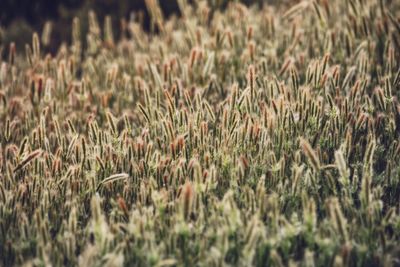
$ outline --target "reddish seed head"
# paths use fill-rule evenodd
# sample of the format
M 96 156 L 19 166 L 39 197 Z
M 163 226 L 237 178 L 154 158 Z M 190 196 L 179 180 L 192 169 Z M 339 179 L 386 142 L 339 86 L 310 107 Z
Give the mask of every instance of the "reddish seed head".
M 242 156 L 244 155 L 240 156 L 240 162 L 245 169 L 247 169 L 249 167 L 249 163 L 248 159 L 244 156 Z
M 128 215 L 129 211 L 128 213 L 128 209 L 125 201 L 122 197 L 118 197 L 118 204 L 120 208 L 124 213 L 126 215 Z

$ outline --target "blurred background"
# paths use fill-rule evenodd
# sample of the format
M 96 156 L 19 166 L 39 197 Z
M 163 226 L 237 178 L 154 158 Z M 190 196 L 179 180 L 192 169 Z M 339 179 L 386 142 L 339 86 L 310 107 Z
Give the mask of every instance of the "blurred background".
M 149 18 L 144 0 L 41 0 L 0 0 L 0 43 L 6 44 L 12 41 L 16 43 L 18 48 L 23 47 L 25 43 L 30 42 L 31 38 L 33 32 L 41 33 L 46 22 L 51 22 L 51 45 L 53 48 L 58 47 L 61 41 L 69 41 L 71 37 L 71 28 L 73 17 L 79 17 L 81 22 L 82 27 L 86 27 L 87 18 L 89 9 L 95 11 L 102 26 L 105 15 L 111 15 L 114 28 L 118 32 L 120 18 L 125 17 L 127 19 L 132 12 L 136 13 L 142 20 L 145 28 L 149 26 Z M 166 15 L 171 15 L 178 11 L 176 0 L 159 1 Z
M 149 17 L 144 0 L 42 0 L 0 0 L 0 45 L 7 46 L 10 42 L 14 41 L 19 49 L 24 47 L 25 43 L 31 42 L 32 33 L 36 31 L 40 34 L 42 31 L 46 22 L 51 21 L 51 37 L 49 51 L 53 51 L 59 46 L 62 41 L 69 41 L 71 37 L 71 30 L 72 20 L 75 16 L 80 18 L 81 24 L 84 31 L 86 26 L 88 11 L 94 10 L 98 18 L 101 26 L 105 15 L 111 15 L 114 31 L 118 34 L 120 18 L 129 18 L 130 14 L 134 13 L 136 18 L 142 22 L 144 29 L 149 29 Z M 173 15 L 179 16 L 179 10 L 176 0 L 159 0 L 159 3 L 165 17 Z M 241 0 L 240 2 L 248 5 L 256 3 L 261 6 L 264 3 L 270 3 L 295 2 L 295 0 Z M 230 1 L 228 0 L 207 0 L 211 3 L 222 8 Z M 188 0 L 189 3 L 197 0 Z

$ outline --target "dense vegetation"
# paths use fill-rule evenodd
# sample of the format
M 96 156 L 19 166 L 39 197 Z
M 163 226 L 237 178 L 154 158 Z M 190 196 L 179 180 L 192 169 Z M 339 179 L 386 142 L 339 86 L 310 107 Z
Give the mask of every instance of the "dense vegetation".
M 156 0 L 146 0 L 152 24 L 148 33 L 134 20 L 122 20 L 119 38 L 114 33 L 109 16 L 101 27 L 94 12 L 89 13 L 88 32 L 81 31 L 82 22 L 77 18 L 72 21 L 72 42 L 61 46 L 55 55 L 46 54 L 42 47 L 51 40 L 51 29 L 47 26 L 40 35 L 35 33 L 24 51 L 19 51 L 13 42 L 2 49 L 6 55 L 0 67 L 0 265 L 49 266 L 376 266 L 395 266 L 400 264 L 400 5 L 398 1 L 372 0 L 306 0 L 293 5 L 253 6 L 231 3 L 224 9 L 216 8 L 211 1 L 188 4 L 183 0 L 178 1 L 181 17 L 165 18 Z

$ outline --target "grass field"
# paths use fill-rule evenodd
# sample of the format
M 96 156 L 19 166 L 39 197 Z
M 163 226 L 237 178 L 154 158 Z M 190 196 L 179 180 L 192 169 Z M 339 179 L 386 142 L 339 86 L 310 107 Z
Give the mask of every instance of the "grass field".
M 165 18 L 156 0 L 146 0 L 147 8 L 151 17 L 150 31 L 144 31 L 135 19 L 121 21 L 120 35 L 114 35 L 110 17 L 99 18 L 91 11 L 88 22 L 72 20 L 72 41 L 59 47 L 57 54 L 47 54 L 44 48 L 51 39 L 51 28 L 47 25 L 42 32 L 34 35 L 24 51 L 16 50 L 17 44 L 1 44 L 3 58 L 0 68 L 0 266 L 317 266 L 400 266 L 400 1 L 379 0 L 305 0 L 300 2 L 248 7 L 233 1 L 221 10 L 214 1 L 191 4 L 178 0 L 181 17 Z M 89 25 L 87 33 L 81 30 L 83 22 Z

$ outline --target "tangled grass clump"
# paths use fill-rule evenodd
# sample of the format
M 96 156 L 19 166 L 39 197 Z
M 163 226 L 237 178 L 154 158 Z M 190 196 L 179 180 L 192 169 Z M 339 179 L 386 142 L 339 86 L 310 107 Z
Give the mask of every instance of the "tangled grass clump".
M 232 1 L 224 11 L 205 1 L 191 4 L 178 0 L 182 16 L 165 20 L 156 0 L 147 0 L 147 5 L 152 21 L 152 30 L 146 33 L 135 20 L 121 22 L 121 37 L 114 36 L 110 17 L 106 17 L 104 27 L 100 27 L 95 14 L 90 12 L 88 33 L 82 33 L 79 19 L 73 21 L 72 43 L 62 45 L 56 55 L 45 54 L 40 45 L 49 39 L 50 30 L 35 35 L 24 53 L 11 44 L 0 68 L 0 265 L 9 266 L 346 266 L 399 266 L 400 259 L 400 2 L 385 0 L 305 0 L 291 6 L 284 4 L 247 7 Z

